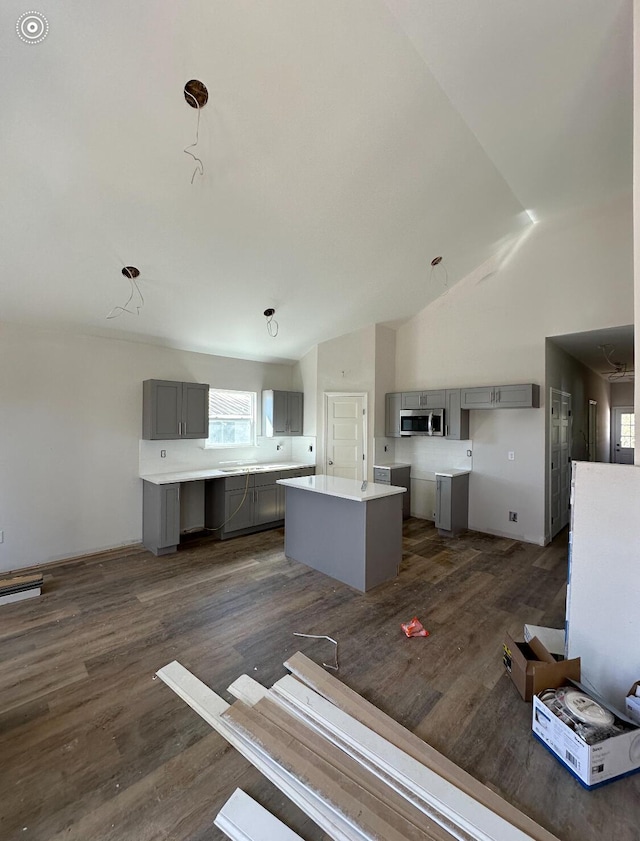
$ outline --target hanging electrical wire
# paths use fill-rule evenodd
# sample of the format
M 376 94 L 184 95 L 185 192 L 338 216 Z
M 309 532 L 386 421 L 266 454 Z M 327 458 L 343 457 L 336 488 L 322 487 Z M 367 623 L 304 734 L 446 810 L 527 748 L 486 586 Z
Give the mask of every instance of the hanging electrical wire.
M 197 110 L 197 116 L 195 142 L 184 148 L 184 153 L 191 157 L 194 161 L 196 165 L 191 178 L 192 185 L 196 175 L 199 171 L 201 178 L 204 174 L 204 165 L 202 160 L 190 150 L 196 147 L 199 142 L 200 114 L 202 108 L 208 100 L 208 92 L 206 86 L 200 80 L 190 80 L 184 87 L 183 94 L 188 105 Z
M 269 308 L 264 311 L 264 315 L 267 319 L 267 331 L 270 337 L 275 338 L 278 334 L 279 327 L 278 323 L 274 318 L 275 313 L 275 309 Z
M 446 267 L 442 262 L 442 256 L 437 256 L 431 260 L 431 265 L 430 280 L 436 279 L 446 288 L 448 288 L 448 272 Z
M 597 346 L 602 352 L 607 362 L 614 370 L 607 373 L 607 377 L 610 381 L 625 378 L 629 372 L 627 362 L 617 362 L 612 358 L 615 351 L 615 346 L 611 344 L 606 344 Z
M 126 313 L 134 315 L 139 315 L 141 309 L 144 305 L 144 298 L 136 280 L 140 274 L 139 270 L 135 267 L 131 266 L 127 266 L 122 269 L 122 274 L 130 281 L 131 291 L 129 297 L 123 306 L 116 306 L 107 314 L 106 319 L 111 319 L 116 318 Z

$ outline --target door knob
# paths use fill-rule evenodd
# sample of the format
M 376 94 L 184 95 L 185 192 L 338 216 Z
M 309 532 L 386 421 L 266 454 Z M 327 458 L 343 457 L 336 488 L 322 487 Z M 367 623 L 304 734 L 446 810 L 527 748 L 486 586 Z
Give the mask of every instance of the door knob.
M 334 462 L 331 460 L 329 460 L 328 463 L 329 465 L 333 465 Z

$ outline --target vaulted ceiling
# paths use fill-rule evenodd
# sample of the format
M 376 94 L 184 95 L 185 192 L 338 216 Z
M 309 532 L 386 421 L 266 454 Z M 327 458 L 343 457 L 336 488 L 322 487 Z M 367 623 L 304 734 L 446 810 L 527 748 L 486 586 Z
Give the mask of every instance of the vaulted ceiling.
M 90 2 L 49 0 L 36 10 L 49 23 L 45 39 L 28 43 L 29 31 L 15 24 L 28 8 L 14 0 L 4 0 L 0 14 L 0 86 L 2 101 L 1 320 L 160 343 L 198 351 L 259 359 L 295 360 L 320 341 L 372 323 L 397 321 L 412 315 L 538 219 L 599 203 L 631 188 L 632 0 L 157 0 Z M 190 79 L 200 79 L 208 87 L 209 100 L 200 111 L 188 106 L 182 90 Z M 274 307 L 279 335 L 268 336 L 264 309 Z M 124 266 L 138 267 L 137 288 L 121 273 Z

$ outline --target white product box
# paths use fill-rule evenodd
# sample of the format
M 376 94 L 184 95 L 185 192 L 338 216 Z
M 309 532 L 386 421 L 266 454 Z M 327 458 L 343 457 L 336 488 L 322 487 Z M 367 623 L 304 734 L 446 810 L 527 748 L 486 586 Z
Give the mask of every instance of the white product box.
M 640 680 L 632 686 L 627 695 L 626 700 L 626 708 L 627 716 L 636 723 L 640 725 Z
M 539 696 L 534 696 L 532 726 L 533 733 L 579 781 L 585 788 L 590 789 L 640 770 L 640 728 L 623 715 L 597 698 L 597 702 L 611 711 L 618 721 L 629 725 L 632 729 L 611 737 L 592 745 L 587 744 L 571 727 L 555 714 L 541 701 Z M 581 691 L 587 694 L 581 686 Z

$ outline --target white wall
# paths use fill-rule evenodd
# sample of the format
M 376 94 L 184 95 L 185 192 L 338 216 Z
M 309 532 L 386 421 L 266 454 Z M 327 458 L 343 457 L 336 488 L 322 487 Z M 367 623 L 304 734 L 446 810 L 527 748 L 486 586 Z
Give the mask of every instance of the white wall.
M 0 546 L 0 570 L 4 571 L 138 542 L 141 538 L 141 489 L 139 461 L 150 473 L 196 462 L 204 467 L 230 455 L 227 451 L 203 451 L 201 442 L 141 442 L 142 380 L 152 378 L 204 382 L 219 387 L 260 391 L 264 388 L 292 388 L 292 367 L 203 355 L 125 341 L 74 336 L 2 324 L 0 330 L 0 529 L 4 530 L 4 541 Z M 253 450 L 256 460 L 270 460 L 276 443 L 263 441 L 263 449 Z M 167 449 L 167 459 L 160 460 L 160 449 Z
M 317 406 L 318 346 L 314 346 L 307 354 L 294 365 L 293 372 L 292 389 L 304 392 L 303 421 L 303 428 L 306 435 L 315 436 L 317 429 Z
M 318 472 L 322 471 L 324 463 L 325 405 L 324 393 L 328 392 L 367 393 L 369 415 L 366 442 L 368 477 L 372 479 L 373 449 L 373 415 L 375 403 L 375 350 L 376 328 L 372 325 L 360 330 L 329 340 L 317 346 L 317 420 Z
M 615 382 L 611 382 L 611 407 L 618 406 L 623 407 L 634 406 L 634 394 L 635 386 L 633 382 L 625 382 L 621 383 Z
M 640 678 L 640 655 L 637 612 L 640 596 L 640 473 L 637 466 L 578 462 L 573 467 L 572 510 L 572 540 L 567 601 L 567 649 L 569 657 L 581 656 L 583 681 L 619 708 L 624 709 L 624 697 L 633 683 Z
M 470 484 L 470 528 L 542 543 L 545 539 L 545 337 L 626 324 L 633 304 L 631 199 L 627 196 L 585 215 L 535 224 L 494 273 L 474 272 L 398 329 L 396 343 L 396 390 L 533 382 L 540 384 L 543 409 L 472 411 L 470 435 L 473 441 L 473 473 Z M 508 510 L 519 511 L 517 524 L 508 522 Z M 517 455 L 512 463 L 506 458 L 509 449 Z

